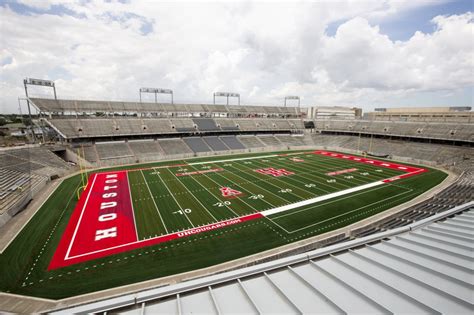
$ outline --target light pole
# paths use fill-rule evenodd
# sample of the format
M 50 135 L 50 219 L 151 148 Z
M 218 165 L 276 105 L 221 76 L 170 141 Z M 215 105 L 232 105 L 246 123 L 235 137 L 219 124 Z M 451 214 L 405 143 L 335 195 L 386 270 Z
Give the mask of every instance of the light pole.
M 54 81 L 48 80 L 37 79 L 29 78 L 25 78 L 23 81 L 27 103 L 28 113 L 30 121 L 32 122 L 31 111 L 28 92 L 28 85 L 42 86 L 49 87 L 53 88 L 54 94 L 54 99 L 57 100 L 57 96 Z M 34 128 L 31 128 L 31 124 L 30 127 L 30 132 L 32 133 L 32 137 L 35 144 L 36 142 L 36 138 L 34 134 Z
M 287 100 L 298 100 L 298 108 L 300 108 L 300 97 L 298 96 L 286 96 L 284 99 L 284 105 L 286 108 L 287 104 Z
M 139 90 L 140 104 L 142 101 L 142 93 L 151 93 L 155 95 L 155 103 L 157 103 L 157 94 L 170 94 L 171 96 L 171 104 L 174 104 L 173 92 L 171 89 L 153 88 L 140 88 Z
M 238 99 L 238 105 L 240 105 L 240 95 L 239 93 L 225 92 L 214 92 L 213 95 L 213 104 L 215 104 L 216 97 L 226 97 L 226 105 L 229 105 L 229 97 L 237 97 Z

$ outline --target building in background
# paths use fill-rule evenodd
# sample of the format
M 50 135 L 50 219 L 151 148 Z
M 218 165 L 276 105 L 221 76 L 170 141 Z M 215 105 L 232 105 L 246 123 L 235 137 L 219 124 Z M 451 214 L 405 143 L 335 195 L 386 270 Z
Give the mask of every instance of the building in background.
M 472 107 L 402 107 L 398 108 L 375 108 L 374 112 L 365 113 L 364 118 L 372 120 L 391 121 L 428 121 L 451 122 L 456 122 L 465 123 L 474 122 L 474 112 L 471 111 Z
M 313 106 L 303 109 L 307 111 L 307 118 L 310 119 L 354 119 L 361 118 L 362 114 L 362 109 L 355 107 L 331 106 Z

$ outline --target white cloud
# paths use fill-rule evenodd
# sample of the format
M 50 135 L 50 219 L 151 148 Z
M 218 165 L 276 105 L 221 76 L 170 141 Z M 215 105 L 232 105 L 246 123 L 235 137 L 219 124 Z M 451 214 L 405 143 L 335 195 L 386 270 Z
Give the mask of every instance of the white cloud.
M 91 1 L 86 3 L 66 2 L 62 4 L 79 16 L 42 14 L 21 15 L 4 6 L 0 8 L 1 25 L 0 60 L 12 60 L 6 64 L 1 64 L 1 111 L 16 111 L 16 98 L 23 95 L 22 81 L 26 76 L 56 80 L 59 97 L 110 99 L 136 99 L 138 88 L 143 86 L 173 88 L 177 101 L 209 102 L 215 90 L 226 90 L 240 92 L 245 103 L 280 103 L 284 95 L 301 95 L 304 104 L 369 105 L 426 91 L 454 92 L 473 85 L 473 40 L 473 13 L 451 16 L 438 16 L 432 20 L 437 29 L 431 34 L 417 33 L 407 41 L 393 41 L 379 30 L 374 22 L 431 3 L 407 1 L 354 1 L 286 3 L 214 3 L 160 2 L 154 5 L 145 0 L 131 3 Z M 340 25 L 335 35 L 331 38 L 325 33 L 328 25 L 337 21 L 347 21 Z M 34 1 L 26 4 L 46 10 L 51 7 L 52 2 Z M 152 23 L 148 34 L 141 31 Z

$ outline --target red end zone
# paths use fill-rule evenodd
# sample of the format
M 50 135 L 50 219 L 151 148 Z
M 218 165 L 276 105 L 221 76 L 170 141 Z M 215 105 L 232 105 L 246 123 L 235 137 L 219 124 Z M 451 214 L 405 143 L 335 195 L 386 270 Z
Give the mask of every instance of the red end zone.
M 383 180 L 383 182 L 391 182 L 396 180 L 413 176 L 427 171 L 426 169 L 389 162 L 355 156 L 327 151 L 318 150 L 313 152 L 313 154 L 329 156 L 334 158 L 345 159 L 356 162 L 374 165 L 374 166 L 379 167 L 394 169 L 400 171 L 406 172 L 407 173 L 397 176 L 396 176 Z
M 87 188 L 82 194 L 76 206 L 64 233 L 49 265 L 48 270 L 56 269 L 74 264 L 115 254 L 146 246 L 152 245 L 196 234 L 263 217 L 260 213 L 253 214 L 207 225 L 171 234 L 144 240 L 138 240 L 128 180 L 127 171 L 112 172 L 92 174 L 89 178 Z
M 53 269 L 80 262 L 90 259 L 89 253 L 138 241 L 137 236 L 133 209 L 131 201 L 127 175 L 126 171 L 113 172 L 92 174 L 89 178 L 87 188 L 82 194 L 78 202 L 51 262 L 48 269 Z

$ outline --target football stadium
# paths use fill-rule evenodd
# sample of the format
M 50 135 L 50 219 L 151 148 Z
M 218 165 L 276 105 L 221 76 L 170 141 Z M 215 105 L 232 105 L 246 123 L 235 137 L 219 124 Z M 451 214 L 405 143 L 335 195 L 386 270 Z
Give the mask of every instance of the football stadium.
M 175 294 L 173 283 L 186 283 L 190 280 L 208 283 L 206 276 L 245 272 L 246 268 L 255 269 L 249 274 L 281 267 L 280 259 L 290 259 L 327 249 L 326 255 L 332 256 L 330 248 L 347 247 L 351 242 L 367 239 L 380 241 L 417 223 L 443 219 L 456 213 L 464 213 L 457 232 L 436 229 L 409 244 L 431 248 L 434 244 L 450 244 L 450 238 L 464 242 L 472 237 L 472 199 L 473 113 L 456 107 L 437 113 L 411 114 L 409 121 L 398 121 L 386 112 L 372 114 L 371 119 L 356 118 L 357 108 L 309 108 L 289 106 L 266 106 L 67 100 L 48 98 L 26 98 L 32 111 L 37 113 L 35 123 L 51 140 L 45 144 L 2 150 L 3 192 L 2 221 L 5 233 L 11 233 L 10 241 L 2 244 L 2 289 L 10 298 L 4 300 L 9 304 L 26 298 L 32 310 L 51 310 L 60 305 L 68 313 L 73 305 L 121 295 L 126 303 L 116 305 L 106 299 L 98 310 L 128 306 L 130 310 L 146 307 L 129 294 L 152 288 L 170 288 L 168 294 Z M 40 82 L 44 85 L 55 83 L 26 78 L 25 84 Z M 461 252 L 465 245 L 451 244 Z M 465 248 L 467 257 L 472 244 Z M 159 295 L 149 299 L 161 300 Z
M 458 1 L 412 2 L 389 1 L 247 2 L 217 3 L 126 1 L 0 1 L 2 47 L 0 58 L 0 314 L 472 314 L 474 307 L 474 180 L 473 43 L 474 16 L 471 5 Z

